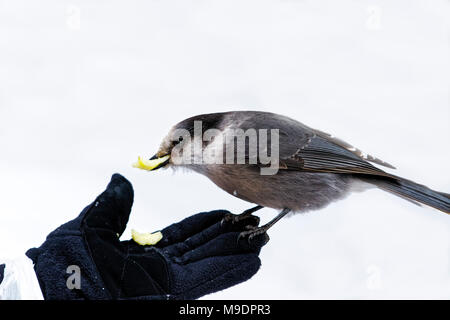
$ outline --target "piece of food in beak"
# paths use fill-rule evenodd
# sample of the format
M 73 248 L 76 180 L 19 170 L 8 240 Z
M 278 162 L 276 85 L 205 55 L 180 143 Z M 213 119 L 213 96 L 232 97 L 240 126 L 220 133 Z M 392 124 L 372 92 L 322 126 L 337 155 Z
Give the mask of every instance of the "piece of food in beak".
M 161 232 L 149 233 L 139 233 L 133 229 L 131 230 L 132 238 L 133 240 L 140 245 L 144 246 L 145 245 L 154 245 L 158 243 L 162 238 L 163 236 Z
M 162 166 L 166 164 L 170 157 L 171 156 L 167 155 L 160 158 L 158 158 L 151 160 L 146 160 L 141 158 L 143 157 L 138 157 L 138 161 L 137 162 L 133 164 L 133 167 L 149 171 L 157 169 Z

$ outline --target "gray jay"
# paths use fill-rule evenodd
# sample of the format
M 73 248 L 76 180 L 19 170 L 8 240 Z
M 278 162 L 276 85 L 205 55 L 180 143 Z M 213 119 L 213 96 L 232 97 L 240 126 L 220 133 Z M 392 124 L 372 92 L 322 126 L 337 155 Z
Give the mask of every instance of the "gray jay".
M 258 205 L 238 215 L 228 215 L 225 220 L 236 222 L 248 217 L 254 212 L 264 207 L 277 209 L 281 211 L 273 220 L 261 227 L 255 227 L 241 234 L 251 238 L 266 231 L 289 212 L 303 212 L 320 209 L 334 201 L 342 199 L 351 192 L 377 187 L 417 204 L 425 204 L 450 214 L 450 195 L 445 193 L 432 190 L 425 186 L 389 173 L 373 165 L 375 164 L 395 169 L 392 165 L 372 156 L 329 134 L 309 127 L 288 117 L 272 113 L 251 111 L 236 111 L 198 115 L 182 121 L 174 126 L 162 143 L 157 153 L 149 160 L 139 159 L 135 167 L 152 171 L 162 167 L 186 168 L 204 175 L 222 189 L 239 198 Z

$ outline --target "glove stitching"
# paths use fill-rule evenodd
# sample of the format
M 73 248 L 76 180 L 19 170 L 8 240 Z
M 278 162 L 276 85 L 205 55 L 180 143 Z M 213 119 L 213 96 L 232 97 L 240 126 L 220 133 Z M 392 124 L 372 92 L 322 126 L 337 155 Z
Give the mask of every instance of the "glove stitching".
M 148 274 L 147 270 L 141 266 L 138 262 L 136 262 L 133 258 L 129 257 L 126 263 L 130 262 L 128 261 L 133 261 L 138 268 L 142 270 L 145 274 Z M 165 296 L 169 295 L 160 285 L 159 283 L 158 283 L 150 277 L 155 285 L 157 286 L 160 291 L 164 293 Z M 167 267 L 166 263 L 164 263 L 164 265 L 167 275 Z M 163 261 L 165 262 L 165 260 Z
M 121 277 L 119 282 L 120 284 L 119 288 L 118 297 L 120 298 L 122 294 L 122 285 L 124 278 L 125 274 L 126 266 L 128 262 L 129 252 L 129 247 L 127 247 L 126 255 L 124 259 L 124 262 L 121 274 Z
M 88 208 L 86 211 L 80 224 L 80 231 L 83 239 L 83 243 L 93 263 L 95 269 L 96 269 L 97 273 L 102 281 L 102 285 L 106 284 L 99 270 L 94 258 L 93 257 L 92 251 L 87 240 L 87 235 L 86 237 L 85 229 L 89 228 L 87 225 L 85 220 L 97 201 L 97 198 Z M 112 299 L 112 295 L 109 290 L 106 290 L 105 290 L 110 299 Z M 106 289 L 106 286 L 104 286 L 105 288 Z
M 155 252 L 160 256 L 161 256 L 164 262 L 165 273 L 167 276 L 167 280 L 168 284 L 169 292 L 172 291 L 172 285 L 173 281 L 171 273 L 169 269 L 168 264 L 171 263 L 168 259 L 160 250 L 160 249 L 152 247 L 151 249 Z M 168 293 L 166 293 L 166 295 L 171 295 Z M 166 291 L 162 290 L 160 291 L 164 292 Z M 159 284 L 158 285 L 159 287 Z

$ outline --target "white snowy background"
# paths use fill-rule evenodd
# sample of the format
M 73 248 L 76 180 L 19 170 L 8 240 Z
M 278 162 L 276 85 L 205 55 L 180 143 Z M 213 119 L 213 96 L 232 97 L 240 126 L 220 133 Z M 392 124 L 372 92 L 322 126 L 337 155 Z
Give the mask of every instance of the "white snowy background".
M 449 98 L 450 76 L 450 2 L 446 0 L 346 1 L 279 0 L 237 1 L 189 1 L 13 0 L 0 0 L 0 255 L 6 257 L 17 256 L 29 248 L 40 245 L 51 230 L 74 217 L 102 191 L 115 171 L 125 175 L 135 186 L 135 202 L 129 226 L 121 239 L 129 239 L 131 227 L 141 231 L 153 231 L 197 212 L 223 208 L 239 213 L 251 205 L 227 194 L 203 176 L 168 170 L 148 173 L 130 167 L 139 155 L 151 157 L 171 125 L 191 115 L 229 110 L 263 110 L 287 115 L 308 125 L 331 133 L 376 156 L 397 166 L 396 174 L 450 193 L 449 166 L 450 111 Z M 322 210 L 283 220 L 269 231 L 271 240 L 261 253 L 262 266 L 258 274 L 248 282 L 206 297 L 211 299 L 450 298 L 450 216 L 428 207 L 420 207 L 378 190 L 353 195 Z M 265 223 L 277 213 L 265 208 L 260 214 Z

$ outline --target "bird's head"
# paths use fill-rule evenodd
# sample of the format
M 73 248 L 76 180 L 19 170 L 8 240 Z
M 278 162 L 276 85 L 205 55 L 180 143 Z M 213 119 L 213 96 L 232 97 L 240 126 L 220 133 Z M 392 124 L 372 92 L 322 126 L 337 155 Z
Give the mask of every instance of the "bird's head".
M 140 156 L 138 160 L 133 166 L 145 170 L 151 171 L 171 165 L 176 165 L 197 164 L 203 153 L 204 149 L 211 143 L 221 130 L 220 128 L 223 117 L 223 113 L 214 113 L 195 116 L 184 120 L 173 126 L 161 143 L 159 148 L 155 155 L 148 160 L 142 159 Z M 206 131 L 212 132 L 216 129 L 215 136 L 208 139 Z

